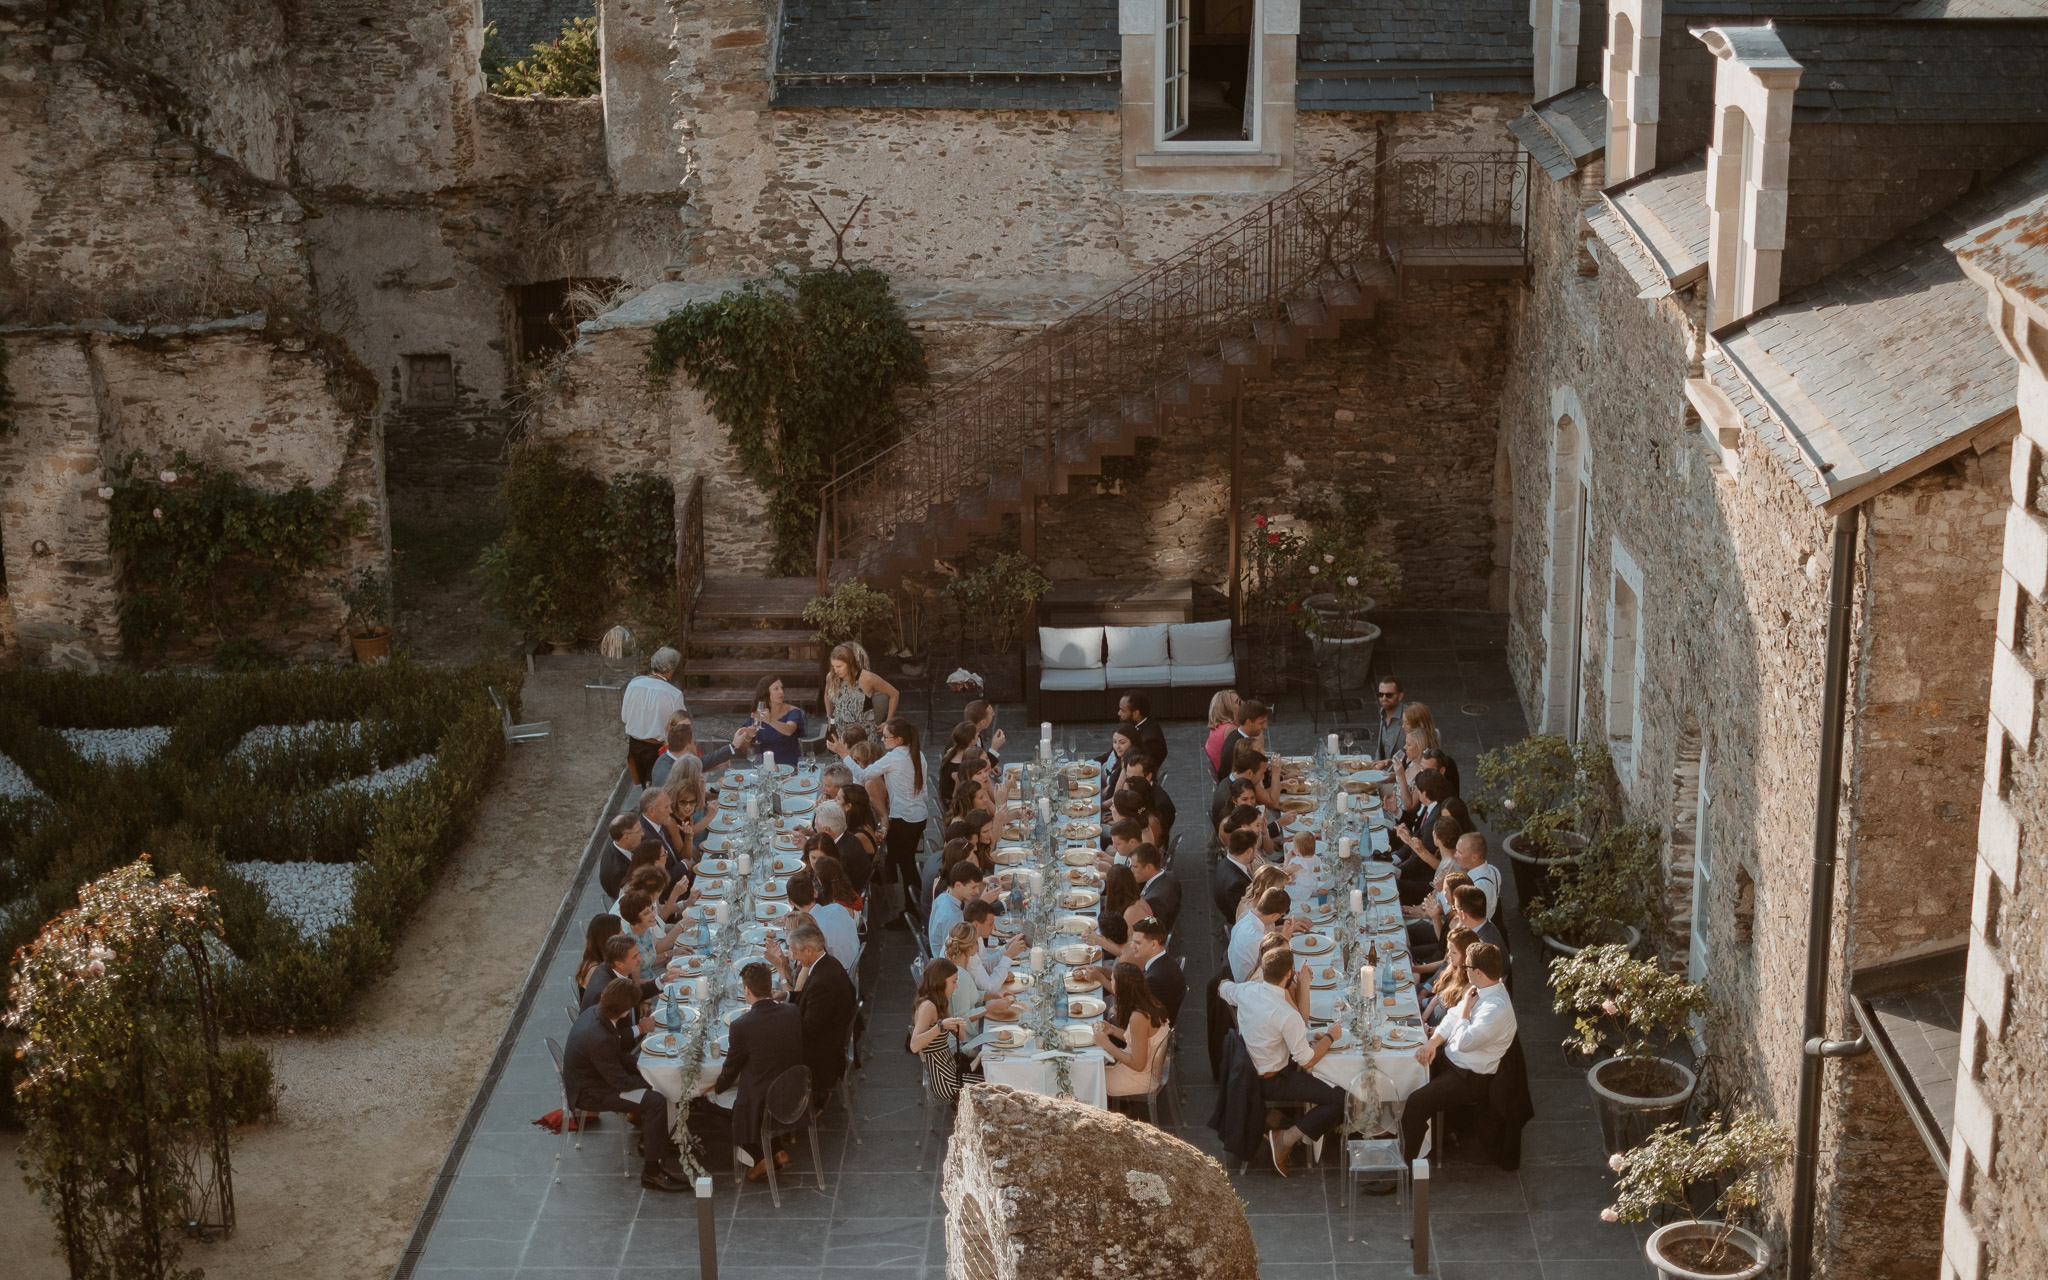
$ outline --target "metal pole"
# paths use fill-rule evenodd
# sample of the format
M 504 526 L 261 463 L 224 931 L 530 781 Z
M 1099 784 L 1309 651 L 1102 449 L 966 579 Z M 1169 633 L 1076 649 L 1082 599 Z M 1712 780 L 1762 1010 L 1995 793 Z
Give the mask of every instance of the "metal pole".
M 1812 1275 L 1813 1220 L 1816 1200 L 1823 1056 L 1815 1049 L 1826 1033 L 1842 762 L 1845 734 L 1845 713 L 1854 593 L 1855 553 L 1861 508 L 1856 506 L 1837 519 L 1829 597 L 1821 731 L 1812 862 L 1804 1018 L 1794 1151 L 1794 1199 L 1789 1229 L 1788 1280 L 1805 1280 Z
M 1230 456 L 1230 489 L 1228 519 L 1229 552 L 1228 557 L 1229 591 L 1232 625 L 1234 630 L 1242 626 L 1241 550 L 1242 490 L 1243 396 L 1243 380 L 1240 376 L 1233 393 Z
M 717 1280 L 717 1255 L 712 1187 L 712 1180 L 708 1175 L 695 1179 L 694 1187 L 698 1209 L 698 1232 L 700 1259 L 700 1274 L 703 1280 Z
M 1428 1274 L 1430 1268 L 1429 1195 L 1430 1161 L 1419 1156 L 1413 1163 L 1411 1196 L 1413 1209 L 1412 1273 L 1419 1276 Z

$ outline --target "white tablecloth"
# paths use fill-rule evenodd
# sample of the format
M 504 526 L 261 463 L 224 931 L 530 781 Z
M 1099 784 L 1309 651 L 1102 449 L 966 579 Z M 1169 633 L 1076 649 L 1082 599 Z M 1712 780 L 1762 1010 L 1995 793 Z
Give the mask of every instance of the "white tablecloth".
M 1378 1075 L 1378 1094 L 1383 1104 L 1404 1099 L 1425 1084 L 1429 1077 L 1428 1069 L 1414 1058 L 1415 1049 L 1383 1049 L 1372 1056 L 1372 1064 Z M 1318 1062 L 1313 1072 L 1320 1079 L 1342 1088 L 1351 1090 L 1358 1075 L 1366 1069 L 1367 1057 L 1362 1051 L 1333 1051 Z
M 1027 1054 L 997 1056 L 985 1053 L 981 1062 L 985 1080 L 1051 1096 L 1058 1095 L 1055 1065 L 1051 1060 L 1038 1060 Z M 1075 1099 L 1100 1108 L 1107 1108 L 1104 1060 L 1092 1052 L 1085 1051 L 1074 1057 L 1069 1074 Z
M 673 1105 L 685 1099 L 680 1059 L 642 1053 L 638 1058 L 641 1075 Z M 711 1093 L 725 1060 L 707 1056 L 703 1062 L 699 1077 L 689 1091 L 689 1097 L 708 1096 L 715 1105 L 730 1109 L 736 1097 L 736 1088 L 722 1093 Z

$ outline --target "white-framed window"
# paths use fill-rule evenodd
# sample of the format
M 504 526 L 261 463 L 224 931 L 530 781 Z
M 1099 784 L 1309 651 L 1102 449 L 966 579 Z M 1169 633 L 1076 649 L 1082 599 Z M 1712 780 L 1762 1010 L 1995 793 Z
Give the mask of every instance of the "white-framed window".
M 1259 147 L 1260 45 L 1259 0 L 1157 0 L 1163 7 L 1158 27 L 1158 147 L 1176 151 L 1257 151 Z
M 1606 739 L 1618 771 L 1626 778 L 1633 776 L 1639 746 L 1640 679 L 1643 664 L 1641 599 L 1643 588 L 1642 574 L 1617 538 L 1612 545 L 1612 569 L 1608 608 L 1605 726 Z
M 1710 759 L 1711 751 L 1709 740 L 1703 735 L 1701 741 L 1693 822 L 1693 848 L 1694 866 L 1690 907 L 1690 923 L 1688 953 L 1688 980 L 1705 983 L 1709 970 L 1709 908 L 1711 900 L 1712 864 Z

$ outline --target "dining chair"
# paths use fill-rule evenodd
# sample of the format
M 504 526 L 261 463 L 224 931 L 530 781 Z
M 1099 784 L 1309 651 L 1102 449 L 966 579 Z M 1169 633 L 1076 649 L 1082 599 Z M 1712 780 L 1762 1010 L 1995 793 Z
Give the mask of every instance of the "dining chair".
M 1148 1065 L 1148 1076 L 1152 1086 L 1146 1092 L 1121 1095 L 1110 1095 L 1110 1102 L 1144 1099 L 1147 1107 L 1147 1120 L 1156 1128 L 1164 1130 L 1169 1127 L 1162 1122 L 1161 1097 L 1163 1092 L 1169 1104 L 1174 1104 L 1171 1049 L 1173 1026 L 1169 1024 L 1164 1035 L 1156 1041 Z M 1174 1106 L 1175 1128 L 1181 1123 L 1178 1107 Z
M 1347 1241 L 1356 1241 L 1356 1222 L 1360 1188 L 1363 1183 L 1394 1181 L 1397 1212 L 1409 1203 L 1410 1168 L 1401 1155 L 1399 1138 L 1371 1138 L 1353 1137 L 1347 1132 L 1341 1149 L 1343 1162 L 1340 1177 L 1347 1205 Z
M 857 1034 L 850 1032 L 847 1042 L 845 1059 L 836 1093 L 845 1111 L 848 1129 L 857 1145 L 864 1145 L 859 1124 L 856 1120 L 855 1109 L 859 1086 L 856 1079 L 860 1066 Z M 864 1122 L 868 1117 L 863 1113 L 860 1119 Z M 860 1014 L 856 1013 L 856 1022 L 858 1026 Z
M 818 1191 L 827 1192 L 811 1099 L 809 1067 L 798 1065 L 787 1068 L 770 1083 L 765 1104 L 759 1143 L 768 1164 L 766 1176 L 774 1206 L 780 1208 L 779 1187 L 774 1152 L 774 1140 L 784 1134 L 806 1132 L 812 1153 Z M 741 1178 L 736 1143 L 732 1160 L 736 1185 Z
M 551 747 L 559 749 L 554 739 L 552 721 L 542 721 L 516 724 L 512 721 L 508 707 L 493 687 L 487 686 L 487 691 L 495 707 L 500 713 L 502 731 L 508 746 L 531 741 L 548 740 Z
M 917 1160 L 915 1171 L 922 1172 L 925 1146 L 931 1132 L 936 1112 L 941 1104 L 933 1092 L 930 1063 L 919 1053 L 920 1091 L 919 1107 L 924 1111 L 917 1148 Z
M 576 1134 L 574 1145 L 580 1151 L 582 1131 L 586 1123 L 586 1118 L 598 1114 L 577 1109 L 568 1093 L 563 1067 L 563 1050 L 551 1036 L 544 1040 L 553 1062 L 563 1094 L 562 1124 L 558 1134 L 557 1166 L 554 1181 L 561 1182 L 561 1164 L 573 1130 Z M 632 1173 L 631 1162 L 636 1150 L 636 1134 L 633 1126 L 621 1123 L 625 1138 L 622 1172 L 629 1177 Z M 663 1105 L 664 1099 L 656 1090 L 649 1088 L 643 1098 L 643 1104 Z

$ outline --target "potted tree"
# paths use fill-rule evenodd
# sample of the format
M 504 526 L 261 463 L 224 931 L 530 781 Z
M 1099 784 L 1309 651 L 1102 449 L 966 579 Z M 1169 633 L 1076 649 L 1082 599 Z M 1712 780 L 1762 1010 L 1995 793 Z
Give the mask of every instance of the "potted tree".
M 1747 1112 L 1724 1124 L 1718 1114 L 1690 1131 L 1671 1124 L 1660 1127 L 1641 1144 L 1611 1158 L 1610 1165 L 1619 1175 L 1616 1202 L 1600 1215 L 1608 1222 L 1642 1222 L 1662 1213 L 1681 1215 L 1654 1232 L 1646 1243 L 1645 1254 L 1664 1280 L 1751 1280 L 1770 1267 L 1771 1253 L 1764 1239 L 1735 1223 L 1737 1217 L 1762 1203 L 1764 1177 L 1782 1165 L 1792 1147 L 1784 1126 Z M 1720 1221 L 1693 1217 L 1695 1196 L 1702 1184 L 1722 1187 L 1706 1212 L 1720 1214 Z
M 1588 1077 L 1607 1150 L 1618 1153 L 1637 1145 L 1661 1125 L 1678 1121 L 1697 1084 L 1692 1071 L 1662 1054 L 1689 1031 L 1693 1019 L 1707 1016 L 1712 1001 L 1705 986 L 1689 982 L 1651 961 L 1633 959 L 1624 945 L 1598 945 L 1553 963 L 1551 974 L 1555 1012 L 1574 1015 L 1574 1029 L 1564 1042 L 1568 1051 L 1590 1055 L 1612 1050 L 1589 1069 Z
M 928 668 L 929 655 L 926 650 L 923 630 L 924 612 L 933 595 L 931 588 L 920 582 L 905 580 L 900 586 L 894 599 L 895 617 L 895 645 L 889 652 L 898 662 L 901 674 L 910 679 L 923 678 Z
M 1471 810 L 1489 824 L 1520 827 L 1504 841 L 1522 907 L 1552 893 L 1555 876 L 1589 846 L 1594 833 L 1613 811 L 1607 783 L 1612 766 L 1606 747 L 1591 743 L 1570 744 L 1562 735 L 1531 735 L 1514 744 L 1480 755 L 1468 800 Z
M 1297 505 L 1296 515 L 1312 529 L 1303 557 L 1310 593 L 1301 602 L 1301 609 L 1332 625 L 1358 620 L 1377 604 L 1370 594 L 1340 592 L 1329 575 L 1346 547 L 1356 550 L 1368 572 L 1345 571 L 1347 576 L 1359 576 L 1367 591 L 1390 588 L 1399 578 L 1398 569 L 1379 554 L 1374 541 L 1380 518 L 1380 506 L 1375 494 L 1368 488 L 1350 487 L 1329 495 L 1326 491 L 1309 495 Z
M 1034 562 L 1020 553 L 1002 553 L 972 573 L 965 573 L 946 586 L 945 593 L 961 610 L 965 630 L 978 648 L 963 656 L 964 664 L 984 673 L 984 695 L 995 702 L 1014 701 L 1022 697 L 1022 660 L 1018 634 L 1029 611 L 1052 584 Z
M 1641 939 L 1636 925 L 1648 919 L 1661 893 L 1660 826 L 1641 821 L 1608 828 L 1573 858 L 1562 861 L 1552 872 L 1548 891 L 1526 905 L 1525 914 L 1532 930 L 1556 953 L 1569 957 L 1590 944 L 1619 943 L 1632 952 Z M 1536 819 L 1547 832 L 1564 819 L 1557 810 Z
M 391 591 L 391 577 L 363 565 L 351 577 L 331 579 L 330 586 L 337 592 L 348 611 L 345 622 L 357 660 L 362 663 L 376 662 L 388 657 L 393 635 L 389 626 Z
M 1391 579 L 1392 569 L 1367 546 L 1317 536 L 1309 540 L 1304 569 L 1310 582 L 1327 584 L 1327 590 L 1304 600 L 1300 618 L 1311 641 L 1320 682 L 1327 694 L 1364 688 L 1369 676 L 1371 659 L 1382 629 L 1366 620 L 1365 613 L 1372 605 L 1371 586 Z
M 837 583 L 828 594 L 813 597 L 806 605 L 801 616 L 805 623 L 815 628 L 814 640 L 827 645 L 846 643 L 864 644 L 864 635 L 893 615 L 895 606 L 890 597 L 856 580 Z
M 1240 604 L 1243 620 L 1254 656 L 1248 692 L 1272 693 L 1285 690 L 1289 641 L 1295 630 L 1304 575 L 1302 555 L 1305 539 L 1300 533 L 1280 528 L 1264 513 L 1253 517 L 1241 554 Z

